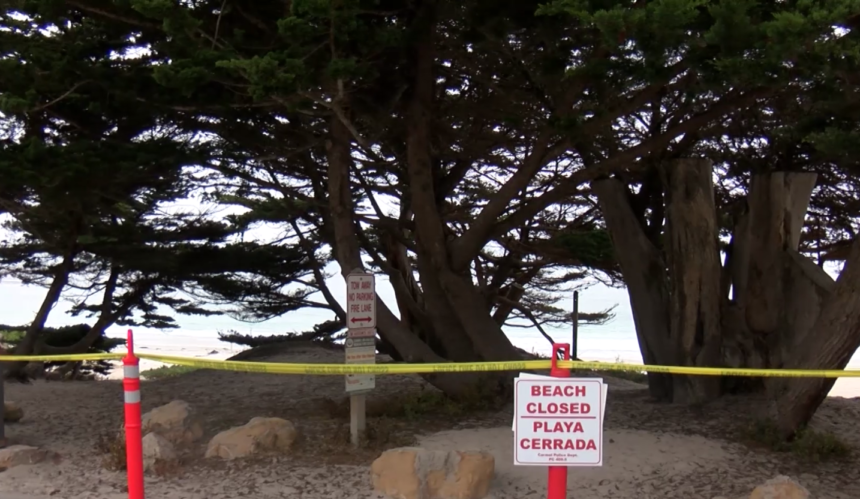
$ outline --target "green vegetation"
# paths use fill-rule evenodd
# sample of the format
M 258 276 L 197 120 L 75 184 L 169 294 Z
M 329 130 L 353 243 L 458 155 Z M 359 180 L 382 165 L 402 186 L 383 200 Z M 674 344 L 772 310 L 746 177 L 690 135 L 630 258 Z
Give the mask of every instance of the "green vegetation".
M 20 328 L 16 328 L 9 330 L 4 330 L 0 329 L 0 344 L 9 346 L 14 345 L 20 342 L 23 338 L 25 334 L 25 330 Z
M 198 368 L 180 365 L 171 365 L 167 366 L 163 366 L 143 371 L 140 374 L 141 378 L 152 381 L 156 380 L 176 377 L 193 372 L 198 370 Z
M 410 393 L 398 399 L 386 401 L 385 408 L 380 415 L 391 418 L 404 418 L 410 420 L 443 417 L 454 418 L 476 413 L 487 412 L 498 407 L 503 400 L 488 398 L 489 393 L 483 395 L 478 394 L 465 400 L 453 400 L 442 392 L 434 389 L 425 389 L 420 391 Z
M 757 420 L 743 430 L 742 435 L 746 440 L 754 444 L 761 445 L 778 452 L 789 452 L 803 460 L 813 462 L 818 462 L 847 459 L 854 450 L 831 433 L 816 431 L 808 428 L 804 428 L 795 433 L 790 440 L 784 439 L 776 423 L 771 420 Z
M 127 457 L 125 439 L 116 432 L 101 434 L 96 444 L 96 451 L 102 455 L 102 467 L 110 471 L 118 472 L 125 471 L 127 467 Z

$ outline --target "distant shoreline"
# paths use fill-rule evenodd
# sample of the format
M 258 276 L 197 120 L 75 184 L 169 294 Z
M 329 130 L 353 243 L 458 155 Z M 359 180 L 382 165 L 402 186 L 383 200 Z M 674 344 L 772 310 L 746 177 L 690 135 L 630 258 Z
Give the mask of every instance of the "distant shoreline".
M 203 358 L 218 360 L 225 360 L 248 348 L 220 341 L 216 332 L 175 330 L 166 332 L 141 329 L 135 330 L 135 343 L 137 352 L 173 356 Z M 642 364 L 641 356 L 634 348 L 638 348 L 634 337 L 626 341 L 620 338 L 610 339 L 598 330 L 581 332 L 579 339 L 579 357 L 592 361 L 614 362 L 619 361 L 625 363 Z M 548 343 L 544 337 L 533 338 L 528 335 L 510 335 L 514 344 L 524 350 L 546 355 L 551 352 Z M 860 397 L 860 378 L 841 378 L 835 384 L 829 395 L 849 398 Z M 166 365 L 155 361 L 141 360 L 141 372 Z M 860 353 L 852 358 L 849 368 L 860 369 Z M 121 371 L 114 369 L 108 379 L 121 379 Z M 114 328 L 109 336 L 122 337 L 118 330 Z M 621 348 L 611 349 L 612 343 L 621 344 Z M 569 343 L 569 339 L 556 338 Z

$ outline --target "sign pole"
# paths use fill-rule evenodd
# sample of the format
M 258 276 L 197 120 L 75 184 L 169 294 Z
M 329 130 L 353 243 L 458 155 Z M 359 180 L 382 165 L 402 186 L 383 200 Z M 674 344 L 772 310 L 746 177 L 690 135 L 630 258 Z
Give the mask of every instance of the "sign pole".
M 345 364 L 374 364 L 376 360 L 376 304 L 375 277 L 356 268 L 347 277 L 347 337 L 345 341 Z M 353 445 L 359 448 L 366 432 L 366 393 L 375 388 L 375 376 L 371 374 L 351 374 L 345 376 L 345 388 L 350 397 L 350 438 Z
M 568 470 L 566 466 L 548 466 L 548 499 L 566 499 L 567 491 L 567 486 Z M 559 353 L 563 354 L 561 360 L 570 360 L 570 345 L 564 344 L 553 344 L 551 371 L 551 376 L 558 378 L 569 378 L 570 374 L 570 370 L 561 368 L 557 365 L 559 358 Z
M 350 436 L 352 445 L 359 448 L 366 432 L 366 395 L 363 393 L 350 395 Z

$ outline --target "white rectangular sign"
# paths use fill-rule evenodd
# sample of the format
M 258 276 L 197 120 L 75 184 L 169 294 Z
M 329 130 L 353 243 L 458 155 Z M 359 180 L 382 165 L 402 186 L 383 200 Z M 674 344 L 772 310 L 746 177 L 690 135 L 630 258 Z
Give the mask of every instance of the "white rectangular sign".
M 603 454 L 603 394 L 604 386 L 601 379 L 589 378 L 517 378 L 515 384 L 514 465 L 556 466 L 602 466 Z
M 608 386 L 603 382 L 603 378 L 592 378 L 602 383 L 601 416 L 601 423 L 605 418 L 606 411 L 605 411 L 608 392 Z M 527 379 L 534 379 L 539 380 L 550 379 L 548 380 L 559 379 L 549 376 L 541 375 L 537 375 L 529 373 L 522 373 L 514 380 Z M 516 431 L 516 416 L 512 420 L 512 431 Z
M 345 364 L 376 364 L 375 330 L 368 328 L 362 328 L 360 329 L 349 329 L 345 341 Z M 371 374 L 350 374 L 345 376 L 345 388 L 348 393 L 362 392 L 375 389 L 375 375 Z
M 355 273 L 347 275 L 347 326 L 349 329 L 360 328 L 368 328 L 372 329 L 376 327 L 376 303 L 375 282 L 373 274 L 363 274 Z

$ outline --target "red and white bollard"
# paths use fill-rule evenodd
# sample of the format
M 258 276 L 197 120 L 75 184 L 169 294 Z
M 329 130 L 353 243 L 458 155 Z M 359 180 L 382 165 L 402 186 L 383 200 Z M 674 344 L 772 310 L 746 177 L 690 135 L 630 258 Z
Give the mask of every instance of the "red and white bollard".
M 129 328 L 127 338 L 127 355 L 123 359 L 123 377 L 125 426 L 127 462 L 128 494 L 129 499 L 144 499 L 144 486 L 142 440 L 141 406 L 139 359 L 134 355 L 132 332 Z
M 548 473 L 548 490 L 547 495 L 548 499 L 566 499 L 567 491 L 568 468 L 565 466 L 550 466 Z M 558 360 L 570 360 L 570 344 L 553 344 L 551 367 L 551 377 L 566 378 L 570 377 L 570 369 L 564 369 L 557 366 Z M 561 359 L 559 359 L 558 352 L 562 353 Z

